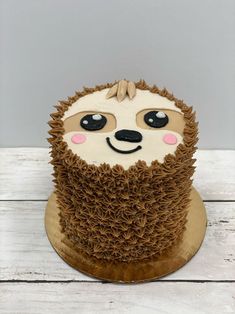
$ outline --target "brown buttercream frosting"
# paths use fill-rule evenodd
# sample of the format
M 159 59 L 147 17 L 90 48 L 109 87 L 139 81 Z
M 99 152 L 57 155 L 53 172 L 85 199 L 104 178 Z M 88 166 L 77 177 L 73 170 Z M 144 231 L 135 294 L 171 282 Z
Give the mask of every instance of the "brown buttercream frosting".
M 198 129 L 195 120 L 195 112 L 182 101 L 177 99 L 165 89 L 161 90 L 155 86 L 150 87 L 142 80 L 134 84 L 137 88 L 155 93 L 174 101 L 176 106 L 181 109 L 184 116 L 185 126 L 183 133 L 183 143 L 178 145 L 175 154 L 167 154 L 162 164 L 154 160 L 149 167 L 144 161 L 140 161 L 126 170 L 120 165 L 112 166 L 105 164 L 98 166 L 89 164 L 71 151 L 63 139 L 64 130 L 62 118 L 67 109 L 82 96 L 114 86 L 114 84 L 99 85 L 94 88 L 84 88 L 83 92 L 78 92 L 66 101 L 60 101 L 56 107 L 57 111 L 51 115 L 52 119 L 49 123 L 51 127 L 49 141 L 51 145 L 52 164 L 54 168 L 55 188 L 60 214 L 60 223 L 64 234 L 73 242 L 77 249 L 91 258 L 112 261 L 120 261 L 131 262 L 146 259 L 158 256 L 170 249 L 181 238 L 185 228 L 188 205 L 192 182 L 191 178 L 194 172 L 194 162 L 193 155 L 196 150 L 197 135 Z

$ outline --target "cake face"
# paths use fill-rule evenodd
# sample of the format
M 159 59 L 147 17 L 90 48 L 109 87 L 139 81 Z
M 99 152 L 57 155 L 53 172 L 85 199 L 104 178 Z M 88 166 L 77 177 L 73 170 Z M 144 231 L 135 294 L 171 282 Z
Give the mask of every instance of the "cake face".
M 88 94 L 80 98 L 70 106 L 63 116 L 64 130 L 63 139 L 74 154 L 79 156 L 89 164 L 99 165 L 106 163 L 112 166 L 118 164 L 127 169 L 139 160 L 145 161 L 149 165 L 156 160 L 163 164 L 166 155 L 175 153 L 178 145 L 183 142 L 183 132 L 185 124 L 183 115 L 180 109 L 176 106 L 174 102 L 158 94 L 136 88 L 136 94 L 132 99 L 125 97 L 120 103 L 116 97 L 106 98 L 110 88 L 108 88 Z

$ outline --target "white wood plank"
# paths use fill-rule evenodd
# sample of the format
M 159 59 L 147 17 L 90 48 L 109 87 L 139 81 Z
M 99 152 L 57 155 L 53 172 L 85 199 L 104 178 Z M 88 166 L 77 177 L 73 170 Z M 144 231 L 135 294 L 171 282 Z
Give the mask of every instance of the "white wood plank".
M 49 162 L 50 158 L 48 149 L 44 148 L 0 148 L 0 200 L 43 200 L 47 199 L 52 190 L 52 168 Z
M 44 229 L 44 211 L 46 202 L 17 202 L 13 201 L 3 202 L 0 202 L 0 279 L 5 280 L 83 280 L 95 281 L 94 279 L 86 276 L 67 265 L 55 252 L 52 248 L 46 236 Z M 165 280 L 235 280 L 235 202 L 221 202 L 217 203 L 211 202 L 206 204 L 209 221 L 205 240 L 200 250 L 189 263 L 176 272 L 162 279 Z
M 202 199 L 207 200 L 235 200 L 235 150 L 231 151 L 206 150 L 200 150 L 194 155 L 197 159 L 196 165 L 197 167 L 194 177 L 194 185 L 201 195 Z
M 113 313 L 130 313 L 141 314 L 145 313 L 174 314 L 223 314 L 235 312 L 235 283 L 190 283 L 180 282 L 176 283 L 164 282 L 152 282 L 150 283 L 135 285 L 120 285 L 96 283 L 40 283 L 36 284 L 28 283 L 5 283 L 1 285 L 0 304 L 0 310 L 1 314 L 17 314 L 22 313 L 26 314 L 53 313 L 80 313 L 78 314 L 87 313 Z
M 0 148 L 0 200 L 46 200 L 53 189 L 51 179 L 52 167 L 48 163 L 50 159 L 47 148 Z M 195 185 L 198 190 L 204 199 L 209 200 L 235 200 L 235 151 L 200 151 L 196 154 L 197 160 L 197 170 L 195 176 Z

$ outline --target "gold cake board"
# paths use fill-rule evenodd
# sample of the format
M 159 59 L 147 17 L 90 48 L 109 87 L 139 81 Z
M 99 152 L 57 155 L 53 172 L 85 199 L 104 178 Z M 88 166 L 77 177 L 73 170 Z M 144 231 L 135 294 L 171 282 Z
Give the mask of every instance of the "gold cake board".
M 200 247 L 205 235 L 207 220 L 205 207 L 197 191 L 193 187 L 191 194 L 192 199 L 188 213 L 188 219 L 183 237 L 179 243 L 166 253 L 157 258 L 146 261 L 132 262 L 111 262 L 95 259 L 91 259 L 76 249 L 76 248 L 61 231 L 58 214 L 59 210 L 56 201 L 56 196 L 53 192 L 48 201 L 45 213 L 45 224 L 47 235 L 51 244 L 60 257 L 67 263 L 77 270 L 86 274 L 106 281 L 131 283 L 149 281 L 166 275 L 175 271 L 184 265 L 193 257 Z

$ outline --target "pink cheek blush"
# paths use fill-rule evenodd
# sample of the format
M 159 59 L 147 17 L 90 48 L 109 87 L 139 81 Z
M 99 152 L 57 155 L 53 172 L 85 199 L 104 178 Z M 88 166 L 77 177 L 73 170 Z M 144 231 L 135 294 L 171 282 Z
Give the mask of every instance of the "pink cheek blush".
M 177 139 L 175 135 L 170 133 L 168 133 L 164 135 L 163 138 L 164 143 L 168 144 L 169 145 L 173 145 L 177 143 Z
M 87 138 L 86 137 L 85 135 L 77 133 L 78 134 L 74 134 L 71 138 L 72 143 L 77 144 L 81 144 L 85 142 Z

